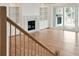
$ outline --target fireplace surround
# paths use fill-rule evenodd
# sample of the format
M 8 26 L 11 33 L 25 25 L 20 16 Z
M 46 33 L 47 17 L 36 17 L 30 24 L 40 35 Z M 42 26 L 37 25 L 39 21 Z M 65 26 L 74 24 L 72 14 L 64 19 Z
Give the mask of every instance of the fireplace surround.
M 25 30 L 29 31 L 27 32 L 32 32 L 39 31 L 39 16 L 25 16 L 24 19 L 24 23 L 25 25 L 24 26 Z

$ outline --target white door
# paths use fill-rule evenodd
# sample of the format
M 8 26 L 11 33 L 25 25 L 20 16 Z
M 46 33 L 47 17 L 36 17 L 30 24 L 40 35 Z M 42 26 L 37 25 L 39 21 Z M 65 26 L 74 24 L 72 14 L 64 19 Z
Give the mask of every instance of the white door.
M 71 30 L 75 30 L 75 7 L 64 7 L 64 29 Z
M 62 7 L 58 7 L 54 10 L 56 10 L 55 13 L 55 27 L 60 28 L 64 27 L 63 26 L 63 8 Z

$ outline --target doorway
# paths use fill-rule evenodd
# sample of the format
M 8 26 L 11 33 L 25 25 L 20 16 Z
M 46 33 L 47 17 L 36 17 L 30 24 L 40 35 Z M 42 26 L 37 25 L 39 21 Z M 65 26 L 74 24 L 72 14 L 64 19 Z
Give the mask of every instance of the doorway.
M 63 28 L 63 8 L 61 7 L 57 7 L 59 8 L 55 8 L 55 16 L 54 14 L 55 18 L 55 21 L 54 22 L 56 23 L 54 24 L 56 28 L 60 29 Z

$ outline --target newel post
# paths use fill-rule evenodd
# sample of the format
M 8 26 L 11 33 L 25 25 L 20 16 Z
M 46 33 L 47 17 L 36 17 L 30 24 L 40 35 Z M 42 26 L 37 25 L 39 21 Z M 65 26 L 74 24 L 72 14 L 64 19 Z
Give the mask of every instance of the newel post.
M 4 6 L 0 6 L 0 56 L 6 56 L 6 7 Z

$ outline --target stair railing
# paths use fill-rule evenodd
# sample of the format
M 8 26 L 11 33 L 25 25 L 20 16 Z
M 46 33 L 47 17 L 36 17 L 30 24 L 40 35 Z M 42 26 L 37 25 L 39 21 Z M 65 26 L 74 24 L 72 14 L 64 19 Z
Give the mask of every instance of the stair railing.
M 31 35 L 23 29 L 9 18 L 7 16 L 7 21 L 9 24 L 10 29 L 9 27 L 10 30 L 9 35 L 9 46 L 10 44 L 9 49 L 10 55 L 16 55 L 14 56 L 21 55 L 26 56 L 24 55 L 30 56 L 28 55 L 33 56 L 31 55 L 35 56 L 37 55 L 38 56 L 43 56 L 41 55 L 46 56 L 48 56 L 57 55 L 54 53 L 42 44 L 38 41 Z M 12 25 L 14 27 L 13 32 L 14 30 L 14 35 L 12 32 Z M 17 34 L 17 29 L 19 31 Z

